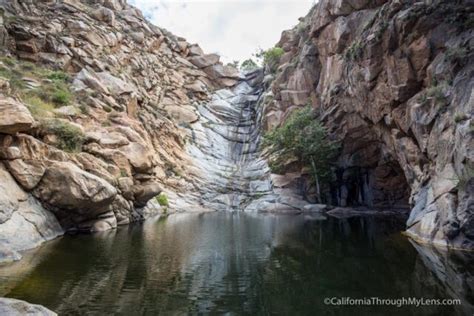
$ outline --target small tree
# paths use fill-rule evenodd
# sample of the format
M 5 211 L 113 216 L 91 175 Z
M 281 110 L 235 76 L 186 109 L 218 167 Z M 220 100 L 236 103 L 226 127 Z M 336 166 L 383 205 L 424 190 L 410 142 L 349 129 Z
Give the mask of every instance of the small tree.
M 307 106 L 293 112 L 283 125 L 268 133 L 264 137 L 264 146 L 268 146 L 271 152 L 275 154 L 275 158 L 272 164 L 276 168 L 281 170 L 284 163 L 291 158 L 297 158 L 302 164 L 311 168 L 313 178 L 316 188 L 319 202 L 321 202 L 321 185 L 327 183 L 331 177 L 331 164 L 334 160 L 337 154 L 339 145 L 328 139 L 327 131 L 324 127 L 315 117 L 311 107 Z
M 253 55 L 259 63 L 268 66 L 271 71 L 273 72 L 275 71 L 277 67 L 281 57 L 284 53 L 283 49 L 279 47 L 274 47 L 266 50 L 260 49 L 255 53 Z
M 264 64 L 268 65 L 273 66 L 278 63 L 281 57 L 284 53 L 284 51 L 282 48 L 278 47 L 274 47 L 267 50 L 263 53 L 263 58 Z
M 248 60 L 243 61 L 241 65 L 240 69 L 244 71 L 252 71 L 258 68 L 259 67 L 256 62 L 251 59 L 246 59 Z

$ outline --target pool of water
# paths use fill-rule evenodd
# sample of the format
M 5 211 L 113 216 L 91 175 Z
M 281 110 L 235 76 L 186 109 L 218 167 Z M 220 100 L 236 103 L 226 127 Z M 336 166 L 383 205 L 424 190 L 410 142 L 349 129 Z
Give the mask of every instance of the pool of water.
M 402 235 L 404 219 L 380 217 L 327 218 L 321 215 L 263 215 L 223 212 L 200 214 L 177 214 L 108 232 L 92 235 L 65 236 L 27 254 L 21 262 L 0 266 L 0 296 L 16 298 L 43 305 L 62 315 L 131 315 L 184 314 L 313 315 L 319 314 L 332 315 L 362 314 L 391 315 L 434 315 L 473 314 L 474 286 L 473 255 L 469 253 L 447 252 L 417 245 Z M 324 298 L 371 298 L 460 298 L 461 306 L 340 306 L 324 304 Z

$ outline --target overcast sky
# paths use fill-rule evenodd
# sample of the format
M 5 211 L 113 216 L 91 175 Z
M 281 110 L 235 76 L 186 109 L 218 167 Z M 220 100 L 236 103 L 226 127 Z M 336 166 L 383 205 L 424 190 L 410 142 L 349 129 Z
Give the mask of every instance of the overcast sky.
M 128 2 L 140 8 L 148 19 L 157 26 L 165 28 L 174 34 L 185 38 L 192 43 L 199 43 L 206 53 L 217 53 L 223 57 L 223 61 L 244 60 L 248 58 L 259 48 L 267 49 L 277 43 L 283 30 L 291 28 L 298 23 L 298 18 L 306 15 L 315 0 L 129 0 Z

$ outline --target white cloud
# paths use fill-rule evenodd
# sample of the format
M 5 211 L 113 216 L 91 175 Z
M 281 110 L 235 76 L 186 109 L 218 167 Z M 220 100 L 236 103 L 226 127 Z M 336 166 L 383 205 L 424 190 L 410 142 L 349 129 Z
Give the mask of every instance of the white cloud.
M 187 0 L 129 0 L 129 2 L 141 9 L 146 17 L 153 23 L 168 30 L 174 34 L 185 38 L 192 43 L 198 43 L 208 53 L 215 52 L 221 55 L 225 61 L 248 59 L 259 47 L 266 49 L 273 46 L 278 41 L 283 30 L 291 28 L 298 23 L 298 18 L 306 15 L 315 0 Z

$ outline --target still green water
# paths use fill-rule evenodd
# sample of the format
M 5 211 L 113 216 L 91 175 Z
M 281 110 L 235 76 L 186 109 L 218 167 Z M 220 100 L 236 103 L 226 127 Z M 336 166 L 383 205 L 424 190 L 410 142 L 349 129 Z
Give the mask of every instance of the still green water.
M 90 235 L 65 236 L 25 255 L 22 261 L 0 267 L 0 296 L 12 297 L 43 305 L 62 315 L 183 315 L 188 314 L 311 315 L 472 315 L 474 311 L 472 253 L 447 253 L 414 244 L 400 233 L 404 226 L 404 219 L 380 217 L 327 218 L 321 215 L 262 215 L 222 212 L 203 214 L 178 214 L 100 234 Z M 431 298 L 461 298 L 462 304 L 458 306 L 403 306 L 364 306 L 354 307 L 325 305 L 324 299 L 328 297 Z

